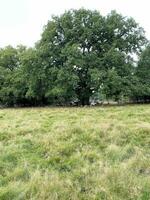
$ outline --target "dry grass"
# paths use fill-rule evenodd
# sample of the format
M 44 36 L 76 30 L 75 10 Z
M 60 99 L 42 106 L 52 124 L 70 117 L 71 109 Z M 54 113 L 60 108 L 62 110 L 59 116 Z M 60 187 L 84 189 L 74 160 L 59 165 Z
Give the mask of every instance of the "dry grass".
M 150 105 L 142 106 L 109 107 L 107 108 L 100 107 L 94 108 L 39 108 L 17 109 L 0 109 L 0 200 L 90 200 L 134 200 L 150 200 Z

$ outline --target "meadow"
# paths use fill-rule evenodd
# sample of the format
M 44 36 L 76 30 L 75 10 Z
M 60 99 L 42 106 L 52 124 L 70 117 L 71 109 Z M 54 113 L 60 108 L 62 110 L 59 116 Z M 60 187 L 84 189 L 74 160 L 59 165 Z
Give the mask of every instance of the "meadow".
M 131 105 L 129 106 L 95 107 L 69 108 L 28 108 L 6 109 L 0 109 L 0 200 L 150 200 L 150 105 Z

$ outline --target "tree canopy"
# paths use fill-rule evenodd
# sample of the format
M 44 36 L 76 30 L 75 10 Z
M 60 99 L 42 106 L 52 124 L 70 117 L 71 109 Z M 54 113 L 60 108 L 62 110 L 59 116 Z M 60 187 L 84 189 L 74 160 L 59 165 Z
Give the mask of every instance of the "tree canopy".
M 144 34 L 144 30 L 137 24 L 133 18 L 125 17 L 113 11 L 106 16 L 102 16 L 98 11 L 94 11 L 84 9 L 70 10 L 59 16 L 53 16 L 44 28 L 40 41 L 37 42 L 34 48 L 27 48 L 19 45 L 16 49 L 10 46 L 0 50 L 0 103 L 13 105 L 17 104 L 32 105 L 52 104 L 67 105 L 74 103 L 81 105 L 89 105 L 91 100 L 97 96 L 100 99 L 112 99 L 116 101 L 124 99 L 134 99 L 140 82 L 144 88 L 141 93 L 149 96 L 149 92 L 150 80 L 146 73 L 149 61 L 148 56 L 150 52 L 147 48 L 142 54 L 137 67 L 134 60 L 135 55 L 140 56 L 141 52 L 147 41 Z M 143 82 L 145 78 L 146 84 Z

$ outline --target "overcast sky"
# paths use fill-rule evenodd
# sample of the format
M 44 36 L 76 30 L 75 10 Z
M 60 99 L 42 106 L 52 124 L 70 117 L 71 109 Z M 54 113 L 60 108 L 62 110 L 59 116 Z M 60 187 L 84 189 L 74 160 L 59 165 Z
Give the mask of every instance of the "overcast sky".
M 57 15 L 62 13 L 66 10 L 73 8 L 77 9 L 80 8 L 96 9 L 101 12 L 102 16 L 108 14 L 111 10 L 115 10 L 120 13 L 126 16 L 131 16 L 145 29 L 147 38 L 150 39 L 150 0 L 73 0 L 14 0 L 0 0 L 0 47 L 3 47 L 9 44 L 15 46 L 19 44 L 23 44 L 29 46 L 33 46 L 36 41 L 39 40 L 44 26 L 47 22 L 50 19 L 51 15 Z

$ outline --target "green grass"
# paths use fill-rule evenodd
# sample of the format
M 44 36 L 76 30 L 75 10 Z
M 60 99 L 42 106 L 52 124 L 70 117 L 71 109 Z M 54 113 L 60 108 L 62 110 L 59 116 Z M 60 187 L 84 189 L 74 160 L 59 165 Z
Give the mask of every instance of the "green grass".
M 0 109 L 0 200 L 90 200 L 150 200 L 150 105 L 144 105 L 142 106 L 107 107 L 77 108 L 38 108 L 16 109 Z

